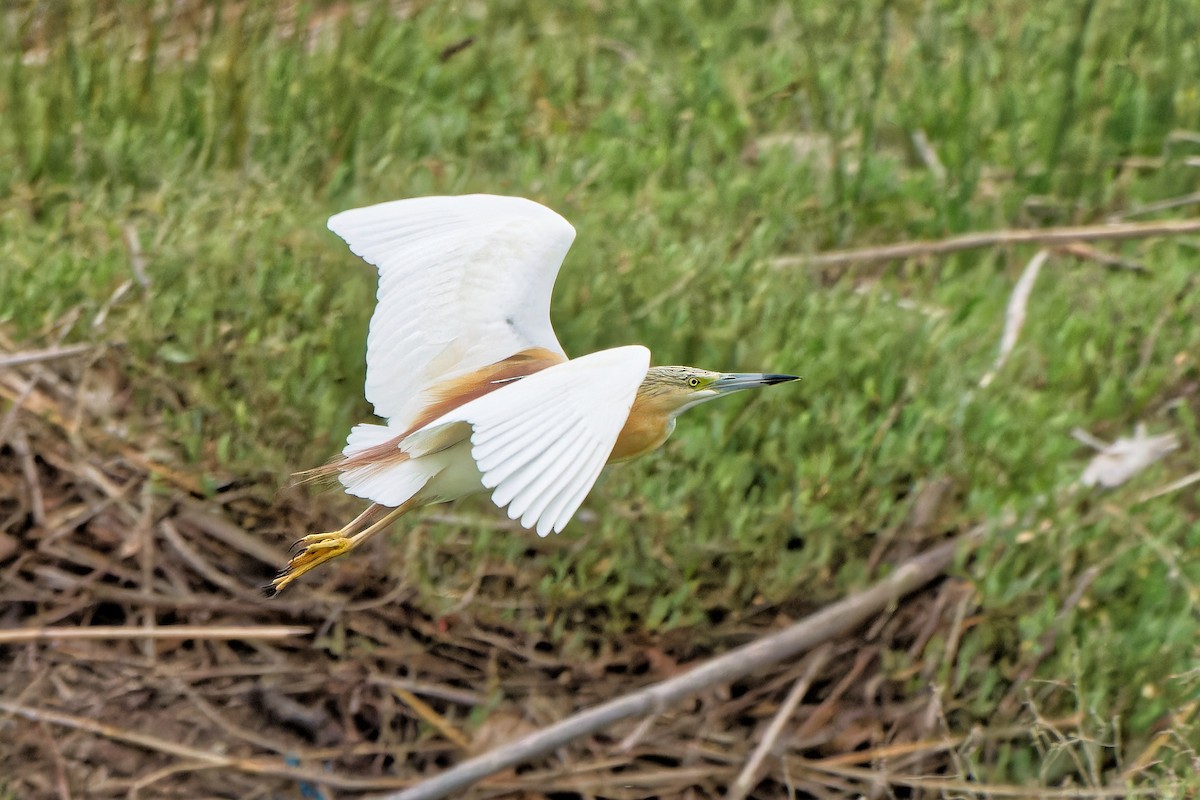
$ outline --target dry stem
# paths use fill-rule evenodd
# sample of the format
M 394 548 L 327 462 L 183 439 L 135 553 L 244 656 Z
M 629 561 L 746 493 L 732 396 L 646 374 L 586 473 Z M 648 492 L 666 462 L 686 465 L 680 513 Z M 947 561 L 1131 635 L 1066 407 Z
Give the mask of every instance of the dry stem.
M 832 648 L 827 645 L 814 652 L 805 672 L 800 678 L 796 680 L 780 708 L 728 793 L 729 800 L 743 800 L 755 786 L 763 763 L 781 734 L 784 726 L 790 718 L 808 690 L 819 671 L 831 655 Z
M 821 267 L 892 260 L 935 255 L 941 255 L 993 246 L 1036 244 L 1044 247 L 1083 241 L 1116 241 L 1200 232 L 1200 219 L 1184 219 L 1147 222 L 1062 227 L 1027 230 L 1002 230 L 977 232 L 935 240 L 912 241 L 809 255 L 787 256 L 774 259 L 771 265 L 778 268 L 805 266 Z
M 310 634 L 312 628 L 300 626 L 206 626 L 179 625 L 153 628 L 138 628 L 126 626 L 50 627 L 13 630 L 0 630 L 0 645 L 8 645 L 21 643 L 71 640 L 188 639 L 203 640 L 256 640 L 277 639 Z

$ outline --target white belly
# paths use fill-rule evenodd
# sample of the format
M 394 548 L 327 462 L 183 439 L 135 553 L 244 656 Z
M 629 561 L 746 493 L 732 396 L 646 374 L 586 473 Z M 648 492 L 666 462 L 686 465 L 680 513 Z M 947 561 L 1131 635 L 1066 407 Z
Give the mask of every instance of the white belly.
M 438 473 L 419 491 L 423 504 L 446 502 L 488 490 L 482 484 L 482 477 L 471 454 L 471 444 L 468 438 L 445 450 L 415 459 L 423 464 L 427 463 L 438 468 Z

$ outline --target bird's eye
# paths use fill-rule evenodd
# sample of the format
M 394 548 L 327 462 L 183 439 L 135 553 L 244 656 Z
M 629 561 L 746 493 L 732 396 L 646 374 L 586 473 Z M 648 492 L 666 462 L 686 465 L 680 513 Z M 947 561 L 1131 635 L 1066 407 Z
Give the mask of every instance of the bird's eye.
M 700 384 L 700 379 L 694 376 L 688 379 L 688 383 L 689 387 L 694 388 L 698 387 Z

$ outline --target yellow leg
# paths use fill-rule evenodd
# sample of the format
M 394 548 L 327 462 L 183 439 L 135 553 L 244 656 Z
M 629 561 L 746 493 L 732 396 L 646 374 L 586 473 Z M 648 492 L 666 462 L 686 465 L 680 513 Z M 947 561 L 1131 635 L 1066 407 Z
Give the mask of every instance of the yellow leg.
M 387 527 L 411 508 L 413 503 L 406 503 L 391 510 L 379 520 L 372 523 L 358 533 L 354 533 L 355 529 L 370 521 L 385 506 L 373 505 L 340 530 L 306 535 L 293 546 L 294 555 L 287 566 L 283 569 L 268 588 L 270 594 L 277 594 L 293 581 L 315 568 L 350 551 Z
M 349 537 L 359 529 L 375 521 L 384 512 L 388 510 L 385 506 L 373 503 L 353 520 L 341 529 L 337 531 L 312 534 L 307 535 L 296 541 L 290 549 L 289 555 L 294 556 L 303 551 L 309 545 L 323 540 Z

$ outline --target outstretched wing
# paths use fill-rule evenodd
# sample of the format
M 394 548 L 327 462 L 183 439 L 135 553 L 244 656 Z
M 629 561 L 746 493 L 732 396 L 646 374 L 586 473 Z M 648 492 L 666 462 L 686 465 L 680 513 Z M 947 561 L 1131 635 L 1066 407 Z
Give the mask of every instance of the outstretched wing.
M 426 393 L 434 385 L 492 364 L 529 348 L 543 348 L 566 358 L 549 321 L 550 296 L 555 277 L 576 233 L 571 225 L 554 211 L 524 198 L 483 195 L 410 198 L 342 212 L 329 219 L 328 228 L 346 241 L 353 252 L 379 269 L 378 302 L 370 324 L 367 349 L 366 397 L 380 417 L 388 418 L 390 427 L 404 429 L 413 423 L 428 401 Z
M 634 345 L 602 351 L 552 366 L 465 404 L 410 435 L 400 447 L 415 457 L 437 448 L 441 433 L 449 426 L 470 424 L 472 455 L 494 502 L 527 529 L 535 526 L 540 536 L 563 530 L 600 474 L 627 419 L 639 386 L 648 371 L 650 353 L 645 347 Z

